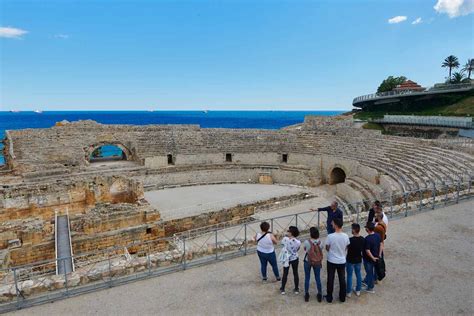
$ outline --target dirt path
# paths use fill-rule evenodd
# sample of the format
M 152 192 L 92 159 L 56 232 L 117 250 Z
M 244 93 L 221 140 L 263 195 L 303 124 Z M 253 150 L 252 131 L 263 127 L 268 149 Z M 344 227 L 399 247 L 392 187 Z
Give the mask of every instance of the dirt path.
M 386 254 L 388 275 L 381 285 L 377 285 L 375 294 L 364 293 L 361 297 L 348 299 L 345 303 L 318 303 L 315 299 L 313 282 L 311 302 L 304 303 L 302 294 L 281 296 L 278 292 L 279 284 L 272 282 L 264 284 L 260 281 L 258 262 L 256 254 L 122 286 L 16 312 L 15 315 L 155 315 L 159 314 L 176 315 L 215 315 L 220 314 L 268 315 L 348 314 L 357 315 L 372 314 L 419 315 L 474 314 L 473 223 L 474 200 L 472 201 L 395 221 L 390 223 Z M 322 275 L 324 292 L 326 277 L 325 266 Z M 300 279 L 302 284 L 304 276 L 300 263 Z M 291 277 L 287 288 L 291 289 L 292 283 Z

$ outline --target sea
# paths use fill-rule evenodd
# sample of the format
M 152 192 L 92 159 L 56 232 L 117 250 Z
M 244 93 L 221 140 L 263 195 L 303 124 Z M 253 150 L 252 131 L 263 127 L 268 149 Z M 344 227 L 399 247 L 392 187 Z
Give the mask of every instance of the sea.
M 159 124 L 195 124 L 199 125 L 203 128 L 246 128 L 269 129 L 279 129 L 286 126 L 302 123 L 306 115 L 316 115 L 327 116 L 338 115 L 345 111 L 155 111 L 151 112 L 147 111 L 45 111 L 41 113 L 36 113 L 31 111 L 13 112 L 4 112 L 0 111 L 0 139 L 5 138 L 5 130 L 32 128 L 46 128 L 54 126 L 56 122 L 62 121 L 93 120 L 105 124 L 132 124 L 136 125 Z M 1 152 L 3 146 L 0 142 L 0 164 L 4 164 L 4 158 Z

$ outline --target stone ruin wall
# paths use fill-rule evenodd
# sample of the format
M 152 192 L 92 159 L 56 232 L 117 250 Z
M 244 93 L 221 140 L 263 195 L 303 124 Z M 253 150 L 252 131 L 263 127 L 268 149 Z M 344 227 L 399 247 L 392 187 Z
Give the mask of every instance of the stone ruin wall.
M 226 129 L 201 129 L 196 126 L 155 126 L 104 125 L 93 122 L 78 122 L 46 129 L 9 131 L 10 139 L 5 142 L 13 142 L 13 159 L 7 157 L 8 164 L 14 173 L 26 177 L 41 177 L 87 170 L 89 163 L 87 158 L 98 145 L 112 144 L 123 148 L 128 160 L 134 161 L 138 166 L 154 169 L 168 167 L 167 154 L 173 155 L 175 165 L 204 165 L 225 163 L 225 154 L 231 153 L 233 163 L 240 164 L 281 165 L 282 154 L 289 154 L 288 165 L 313 165 L 318 162 L 313 158 L 318 152 L 319 144 L 312 140 L 315 131 L 308 130 L 309 134 L 278 130 Z M 330 134 L 350 134 L 345 128 L 331 130 Z
M 94 236 L 91 232 L 96 233 L 128 228 L 122 235 L 113 237 L 115 241 L 121 238 L 125 243 L 135 240 L 136 232 L 129 228 L 141 224 L 159 221 L 160 215 L 143 200 L 143 186 L 137 181 L 120 177 L 95 177 L 91 179 L 86 179 L 43 184 L 34 184 L 8 187 L 4 186 L 0 191 L 0 249 L 7 258 L 3 260 L 15 265 L 54 258 L 54 223 L 55 213 L 62 214 L 69 214 L 71 218 L 71 225 L 78 229 L 77 234 Z M 87 238 L 73 239 L 78 248 L 96 249 L 101 246 L 101 242 L 106 245 L 106 240 L 98 242 L 100 236 L 96 235 L 91 244 L 87 246 Z M 120 214 L 121 219 L 105 213 L 101 215 L 99 211 L 104 205 Z M 161 236 L 160 232 L 151 232 L 149 238 L 155 238 Z M 117 211 L 122 205 L 122 213 Z M 140 230 L 146 231 L 146 227 Z

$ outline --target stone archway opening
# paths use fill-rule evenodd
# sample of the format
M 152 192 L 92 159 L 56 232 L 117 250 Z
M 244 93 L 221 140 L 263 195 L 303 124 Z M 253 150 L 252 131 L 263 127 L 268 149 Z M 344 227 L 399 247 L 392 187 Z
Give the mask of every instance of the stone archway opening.
M 128 160 L 128 156 L 126 150 L 121 146 L 114 144 L 105 144 L 98 146 L 94 147 L 90 152 L 88 159 L 90 163 L 104 162 L 115 161 Z
M 346 174 L 344 170 L 338 167 L 334 167 L 330 173 L 329 182 L 330 185 L 332 185 L 345 182 L 346 176 Z

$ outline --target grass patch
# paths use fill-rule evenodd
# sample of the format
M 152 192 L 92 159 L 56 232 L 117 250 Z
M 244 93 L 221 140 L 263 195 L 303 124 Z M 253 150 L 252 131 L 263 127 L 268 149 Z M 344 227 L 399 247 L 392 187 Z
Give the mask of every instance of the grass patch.
M 363 125 L 362 126 L 363 129 L 377 130 L 384 131 L 384 130 L 383 126 L 377 123 L 369 122 L 368 122 Z

